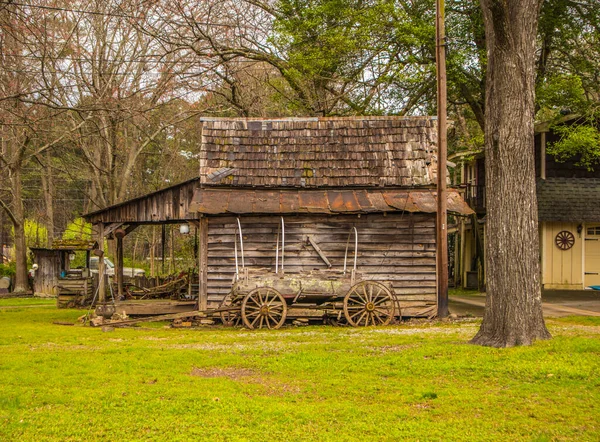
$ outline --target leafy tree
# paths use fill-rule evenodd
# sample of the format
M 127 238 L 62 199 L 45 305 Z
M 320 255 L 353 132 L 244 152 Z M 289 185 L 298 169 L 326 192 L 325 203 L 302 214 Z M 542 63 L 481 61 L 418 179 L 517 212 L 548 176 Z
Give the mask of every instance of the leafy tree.
M 78 217 L 68 224 L 61 238 L 66 240 L 70 239 L 87 240 L 92 240 L 92 225 L 88 223 L 82 218 Z
M 600 163 L 600 133 L 595 125 L 595 121 L 584 121 L 583 124 L 565 125 L 558 125 L 554 127 L 554 132 L 561 136 L 560 140 L 548 146 L 547 152 L 554 156 L 559 162 L 563 162 L 573 157 L 577 157 L 576 165 L 586 167 L 589 171 L 594 171 L 594 166 Z

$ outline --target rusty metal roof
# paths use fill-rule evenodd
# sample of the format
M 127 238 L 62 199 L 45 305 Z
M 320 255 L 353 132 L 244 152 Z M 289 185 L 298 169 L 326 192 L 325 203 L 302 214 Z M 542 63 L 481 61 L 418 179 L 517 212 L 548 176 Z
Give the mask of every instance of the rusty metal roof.
M 352 213 L 391 212 L 399 211 L 432 213 L 436 211 L 437 192 L 430 190 L 379 189 L 345 190 L 288 190 L 213 188 L 200 188 L 195 191 L 190 207 L 190 211 L 208 215 L 227 214 L 270 214 L 303 213 L 335 214 Z M 456 190 L 448 190 L 448 212 L 464 215 L 474 213 Z

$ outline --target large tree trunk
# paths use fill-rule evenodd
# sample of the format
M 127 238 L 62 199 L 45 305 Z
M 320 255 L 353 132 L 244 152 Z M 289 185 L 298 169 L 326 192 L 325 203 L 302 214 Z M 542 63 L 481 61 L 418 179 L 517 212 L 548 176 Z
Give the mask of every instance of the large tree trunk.
M 485 142 L 486 166 L 486 261 L 487 301 L 482 326 L 472 342 L 486 346 L 505 347 L 530 344 L 537 339 L 550 339 L 542 314 L 536 189 L 534 155 L 534 73 L 536 32 L 541 0 L 481 0 L 485 23 L 488 52 L 488 63 L 486 83 Z
M 27 251 L 25 235 L 25 221 L 22 190 L 22 184 L 20 166 L 12 171 L 11 176 L 11 182 L 13 194 L 13 212 L 14 218 L 13 222 L 14 232 L 14 239 L 16 270 L 14 292 L 20 293 L 29 291 L 27 268 Z

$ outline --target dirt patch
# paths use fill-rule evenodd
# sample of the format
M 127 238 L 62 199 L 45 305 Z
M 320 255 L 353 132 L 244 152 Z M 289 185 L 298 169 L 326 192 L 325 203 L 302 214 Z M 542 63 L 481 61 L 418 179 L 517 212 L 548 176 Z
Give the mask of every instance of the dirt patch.
M 202 368 L 194 367 L 189 375 L 206 378 L 220 378 L 218 377 L 228 378 L 234 380 L 241 380 L 246 378 L 253 377 L 256 379 L 257 373 L 250 369 L 246 368 L 224 367 L 208 367 Z
M 202 368 L 194 367 L 189 375 L 204 378 L 225 378 L 251 385 L 256 385 L 260 386 L 266 396 L 282 396 L 288 394 L 300 394 L 302 390 L 299 386 L 283 382 L 266 374 L 248 368 L 234 367 L 206 367 Z
M 367 349 L 375 353 L 379 353 L 383 354 L 387 353 L 400 352 L 409 349 L 418 347 L 418 345 L 414 344 L 416 345 L 398 345 L 384 346 L 376 347 L 370 346 L 372 347 L 367 347 Z

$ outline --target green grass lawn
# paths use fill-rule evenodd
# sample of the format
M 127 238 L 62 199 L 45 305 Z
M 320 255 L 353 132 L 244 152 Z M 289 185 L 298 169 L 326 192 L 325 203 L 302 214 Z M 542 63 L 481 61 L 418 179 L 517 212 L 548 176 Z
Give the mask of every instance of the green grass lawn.
M 600 322 L 583 318 L 567 318 L 548 322 L 555 339 L 526 348 L 498 349 L 475 347 L 466 342 L 477 331 L 478 323 L 408 325 L 361 329 L 325 327 L 289 328 L 273 331 L 214 328 L 188 330 L 163 328 L 165 324 L 104 332 L 96 328 L 52 324 L 75 320 L 83 311 L 55 309 L 51 303 L 32 305 L 21 300 L 0 300 L 0 440 L 100 440 L 107 441 L 148 440 L 283 441 L 410 440 L 498 440 L 503 441 L 600 440 Z

